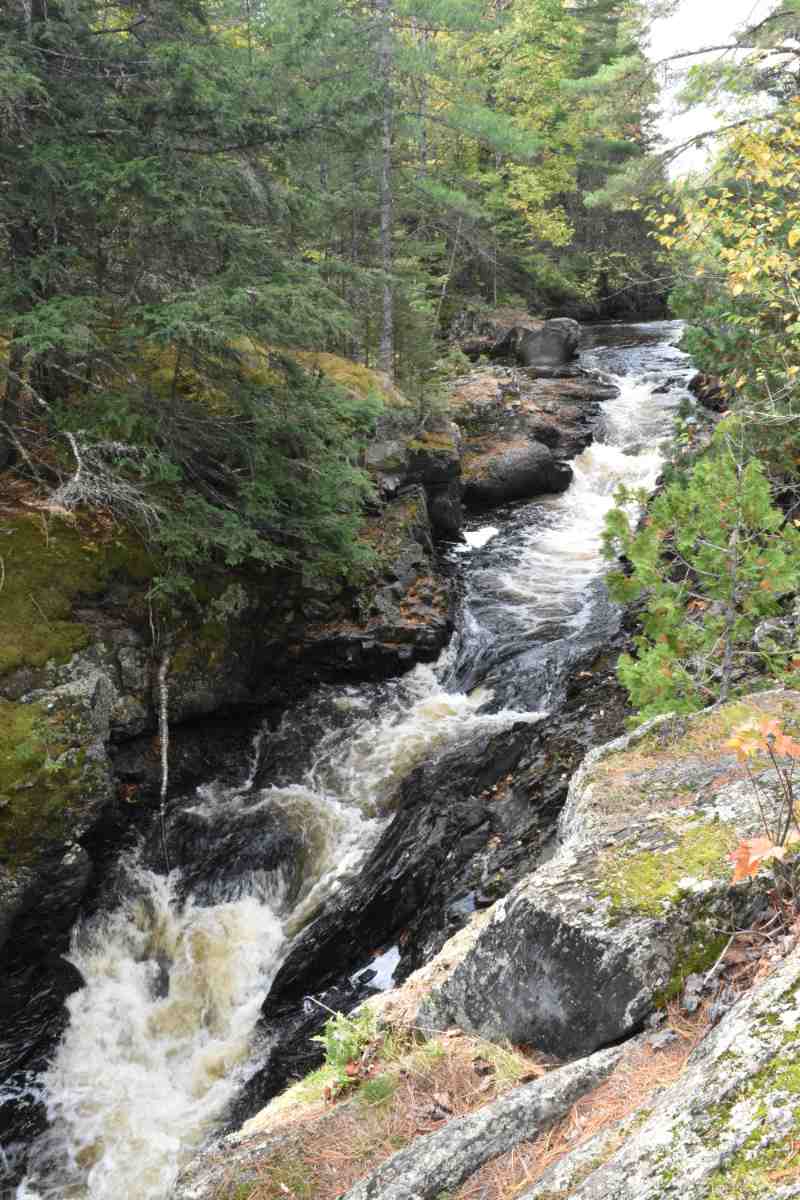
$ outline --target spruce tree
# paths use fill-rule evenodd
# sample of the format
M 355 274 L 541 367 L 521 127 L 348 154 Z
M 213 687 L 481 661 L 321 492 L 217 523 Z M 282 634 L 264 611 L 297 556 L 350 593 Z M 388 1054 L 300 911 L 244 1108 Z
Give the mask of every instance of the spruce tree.
M 752 687 L 752 679 L 765 664 L 752 638 L 759 622 L 780 612 L 783 600 L 800 586 L 800 534 L 773 503 L 763 463 L 745 453 L 740 424 L 733 418 L 719 426 L 712 450 L 697 461 L 686 477 L 669 484 L 651 504 L 640 527 L 632 503 L 645 500 L 620 490 L 617 506 L 608 517 L 605 538 L 608 557 L 625 556 L 630 568 L 609 574 L 611 596 L 623 603 L 642 600 L 641 632 L 636 638 L 636 655 L 622 655 L 617 672 L 642 720 L 666 712 L 691 712 L 719 699 L 728 700 L 739 680 Z M 777 674 L 787 670 L 795 652 L 790 650 L 781 657 L 770 656 L 767 665 Z

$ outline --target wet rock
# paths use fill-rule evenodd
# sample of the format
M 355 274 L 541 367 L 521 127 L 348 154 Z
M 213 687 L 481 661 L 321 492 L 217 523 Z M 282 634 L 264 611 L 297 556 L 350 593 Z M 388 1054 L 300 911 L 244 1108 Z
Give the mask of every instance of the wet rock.
M 402 783 L 394 802 L 397 811 L 365 863 L 338 901 L 312 923 L 292 947 L 275 980 L 264 1009 L 267 1016 L 297 1002 L 308 993 L 333 981 L 352 965 L 369 958 L 375 947 L 383 944 L 425 908 L 431 892 L 438 892 L 438 878 L 444 873 L 451 877 L 460 863 L 468 862 L 490 838 L 490 810 L 482 794 L 515 767 L 524 749 L 530 727 L 522 724 L 501 734 L 486 734 L 437 761 L 418 767 Z
M 461 497 L 461 485 L 459 480 L 453 480 L 450 484 L 440 487 L 428 487 L 428 510 L 432 527 L 438 540 L 453 543 L 463 541 L 463 511 Z
M 551 450 L 540 442 L 519 440 L 497 444 L 493 439 L 483 444 L 472 442 L 464 466 L 464 503 L 474 510 L 484 510 L 514 501 L 544 494 L 556 494 L 566 490 L 573 477 L 572 469 L 565 463 L 555 458 Z
M 786 1200 L 800 1191 L 793 1170 L 800 1105 L 797 1058 L 800 1047 L 800 953 L 796 949 L 778 970 L 742 997 L 694 1051 L 681 1078 L 606 1140 L 594 1142 L 591 1156 L 581 1150 L 570 1153 L 523 1196 L 522 1200 L 550 1200 L 555 1194 L 575 1200 L 707 1200 L 720 1197 L 761 1196 Z
M 454 542 L 461 541 L 463 517 L 461 505 L 462 439 L 458 426 L 448 420 L 438 420 L 433 427 L 417 434 L 408 444 L 409 461 L 405 482 L 421 484 L 425 490 L 430 525 L 435 540 Z
M 274 903 L 292 905 L 304 878 L 305 858 L 309 851 L 301 829 L 291 827 L 287 815 L 274 805 L 266 810 L 257 793 L 234 811 L 227 811 L 224 830 L 217 829 L 194 797 L 190 806 L 172 806 L 168 816 L 165 840 L 159 827 L 152 830 L 146 855 L 156 871 L 163 871 L 164 840 L 170 869 L 181 869 L 180 895 L 195 897 L 200 904 L 215 904 L 235 900 L 247 895 L 260 895 L 272 898 Z
M 412 483 L 420 483 L 427 487 L 446 484 L 460 477 L 461 471 L 461 435 L 457 425 L 448 421 L 441 421 L 433 428 L 419 433 L 408 442 L 408 457 L 407 482 Z
M 76 973 L 61 960 L 91 877 L 91 862 L 83 843 L 114 799 L 115 789 L 107 752 L 114 688 L 107 676 L 98 672 L 45 693 L 35 693 L 19 704 L 0 703 L 6 738 L 11 737 L 10 760 L 3 767 L 4 806 L 0 815 L 0 969 L 4 981 L 0 1003 L 0 1075 L 9 1075 L 46 1051 L 64 998 L 76 987 Z M 23 1103 L 16 1111 L 0 1113 L 8 1135 L 17 1134 L 32 1119 Z
M 772 714 L 789 721 L 800 715 L 800 695 L 777 692 L 760 694 L 734 709 L 721 708 L 677 723 L 662 720 L 589 756 L 573 781 L 560 827 L 567 839 L 552 860 L 522 882 L 492 909 L 490 920 L 477 931 L 473 947 L 421 1007 L 419 1020 L 438 1029 L 453 1024 L 487 1037 L 531 1044 L 562 1057 L 585 1053 L 634 1032 L 663 997 L 682 992 L 687 976 L 711 967 L 726 940 L 718 930 L 746 927 L 772 883 L 765 877 L 732 887 L 728 855 L 741 839 L 760 832 L 763 821 L 756 792 L 724 748 L 721 733 L 729 719 L 743 720 L 748 704 L 755 715 Z M 781 802 L 776 779 L 767 774 L 761 780 L 762 802 L 777 808 Z
M 367 980 L 345 978 L 330 987 L 317 990 L 303 999 L 299 1004 L 272 1015 L 269 1023 L 257 1031 L 259 1070 L 250 1077 L 228 1111 L 226 1119 L 227 1128 L 233 1131 L 259 1111 L 286 1087 L 316 1069 L 323 1060 L 322 1049 L 312 1038 L 321 1033 L 332 1012 L 348 1014 L 376 994 Z
M 439 763 L 421 767 L 407 780 L 396 799 L 397 813 L 354 880 L 299 938 L 275 980 L 264 1008 L 264 1030 L 271 1046 L 269 1063 L 247 1084 L 236 1111 L 243 1117 L 253 1113 L 286 1084 L 319 1062 L 320 1050 L 294 1036 L 294 1025 L 306 997 L 370 961 L 375 948 L 399 939 L 402 958 L 394 977 L 400 981 L 433 959 L 482 904 L 492 904 L 532 870 L 552 836 L 565 799 L 570 773 L 584 756 L 586 744 L 621 731 L 628 711 L 624 695 L 613 673 L 613 654 L 607 659 L 582 661 L 575 671 L 564 710 L 539 724 L 521 726 L 461 747 Z M 448 961 L 448 972 L 461 954 Z

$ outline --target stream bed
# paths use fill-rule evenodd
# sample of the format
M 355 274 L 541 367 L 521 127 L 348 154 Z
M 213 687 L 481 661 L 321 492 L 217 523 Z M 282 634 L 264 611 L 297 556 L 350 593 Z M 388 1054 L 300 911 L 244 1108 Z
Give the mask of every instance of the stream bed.
M 438 662 L 386 683 L 322 687 L 255 738 L 246 776 L 236 788 L 210 783 L 171 805 L 167 832 L 172 870 L 165 875 L 156 839 L 119 863 L 110 895 L 121 896 L 75 932 L 70 957 L 85 983 L 70 997 L 68 1026 L 45 1074 L 30 1084 L 44 1097 L 50 1125 L 29 1150 L 26 1178 L 13 1193 L 20 1200 L 167 1200 L 182 1162 L 215 1130 L 258 1065 L 264 1039 L 253 1038 L 265 996 L 300 932 L 352 882 L 387 827 L 398 791 L 415 768 L 504 730 L 538 727 L 563 705 L 568 674 L 590 651 L 607 645 L 619 628 L 620 614 L 607 598 L 600 542 L 604 519 L 619 484 L 651 490 L 657 482 L 674 416 L 692 373 L 688 358 L 678 350 L 679 322 L 596 327 L 586 331 L 582 362 L 609 375 L 621 394 L 605 404 L 597 440 L 573 462 L 574 480 L 567 493 L 515 506 L 468 530 L 466 545 L 450 552 L 464 578 L 464 597 L 456 634 Z M 391 950 L 378 964 L 379 982 L 388 986 L 397 954 Z

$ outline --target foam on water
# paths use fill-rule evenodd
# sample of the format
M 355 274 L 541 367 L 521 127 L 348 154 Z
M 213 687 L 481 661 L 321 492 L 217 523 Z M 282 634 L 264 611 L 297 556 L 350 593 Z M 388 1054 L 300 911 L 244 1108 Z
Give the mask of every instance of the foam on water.
M 464 554 L 476 549 L 481 549 L 499 534 L 500 530 L 496 527 L 492 526 L 487 526 L 474 530 L 464 532 L 464 544 L 456 546 L 454 549 L 458 553 Z
M 44 1081 L 51 1127 L 38 1144 L 31 1174 L 18 1195 L 58 1200 L 89 1196 L 101 1200 L 158 1200 L 167 1195 L 176 1178 L 182 1149 L 193 1145 L 216 1120 L 241 1084 L 253 1025 L 281 952 L 282 927 L 269 906 L 251 897 L 206 909 L 175 901 L 174 880 L 133 868 L 131 881 L 138 894 L 76 940 L 70 958 L 87 983 L 68 1000 L 70 1023 Z
M 541 719 L 542 713 L 480 712 L 488 693 L 450 694 L 443 689 L 436 666 L 420 666 L 387 688 L 386 703 L 377 711 L 353 688 L 339 699 L 350 723 L 326 733 L 297 785 L 256 789 L 254 765 L 244 786 L 232 789 L 211 785 L 201 788 L 189 811 L 210 824 L 227 821 L 245 807 L 251 820 L 259 811 L 280 810 L 286 827 L 299 835 L 303 848 L 303 886 L 288 905 L 288 877 L 280 870 L 250 872 L 239 884 L 240 898 L 207 907 L 177 901 L 177 872 L 168 879 L 131 866 L 131 884 L 136 897 L 76 934 L 71 959 L 86 983 L 68 1002 L 70 1024 L 43 1082 L 51 1128 L 34 1146 L 28 1178 L 17 1193 L 20 1200 L 165 1200 L 184 1159 L 215 1124 L 247 1074 L 252 1034 L 264 997 L 289 941 L 357 868 L 382 829 L 399 783 L 415 765 L 476 734 Z M 394 961 L 387 960 L 381 978 L 387 987 Z
M 550 620 L 577 631 L 590 619 L 592 590 L 605 570 L 599 551 L 604 519 L 619 483 L 651 490 L 663 463 L 657 443 L 667 434 L 675 400 L 654 395 L 641 376 L 619 377 L 620 397 L 604 406 L 606 436 L 575 460 L 573 485 L 564 495 L 539 502 L 502 530 L 490 525 L 467 534 L 463 552 L 470 555 L 471 590 L 460 633 L 435 665 L 420 665 L 403 678 L 382 686 L 339 688 L 308 762 L 280 786 L 256 786 L 261 750 L 269 751 L 269 733 L 259 735 L 245 784 L 234 789 L 210 785 L 199 790 L 191 811 L 200 820 L 222 825 L 244 807 L 250 816 L 277 811 L 302 848 L 302 881 L 298 890 L 281 869 L 253 870 L 221 904 L 180 901 L 177 875 L 165 878 L 131 865 L 131 899 L 75 933 L 71 957 L 85 983 L 69 1000 L 69 1025 L 43 1081 L 51 1127 L 33 1146 L 28 1177 L 18 1190 L 18 1200 L 166 1200 L 184 1160 L 214 1127 L 251 1067 L 251 1039 L 263 998 L 293 936 L 356 870 L 384 827 L 401 783 L 413 768 L 486 733 L 543 719 L 541 711 L 492 710 L 490 689 L 447 690 L 460 655 L 492 642 L 478 599 L 490 591 L 506 625 L 516 623 L 533 646 Z M 376 965 L 381 986 L 388 986 L 398 959 L 394 948 Z M 301 706 L 290 720 L 302 723 L 307 716 Z M 676 332 L 665 326 L 664 343 Z

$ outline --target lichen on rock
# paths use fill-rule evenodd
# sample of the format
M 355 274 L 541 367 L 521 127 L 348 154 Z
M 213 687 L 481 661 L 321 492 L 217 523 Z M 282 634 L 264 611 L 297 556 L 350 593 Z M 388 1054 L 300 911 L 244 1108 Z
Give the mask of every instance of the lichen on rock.
M 567 835 L 553 858 L 496 904 L 474 944 L 421 1005 L 421 1022 L 439 1028 L 452 1023 L 490 1038 L 508 1037 L 565 1056 L 584 1054 L 633 1032 L 655 1008 L 677 993 L 688 973 L 711 966 L 725 942 L 724 930 L 744 927 L 771 884 L 765 877 L 732 886 L 728 856 L 739 840 L 761 831 L 763 805 L 779 804 L 775 779 L 763 772 L 760 799 L 721 739 L 721 731 L 731 729 L 747 715 L 779 712 L 789 726 L 800 714 L 800 698 L 792 692 L 764 693 L 677 724 L 665 720 L 592 754 L 574 779 L 562 832 Z

